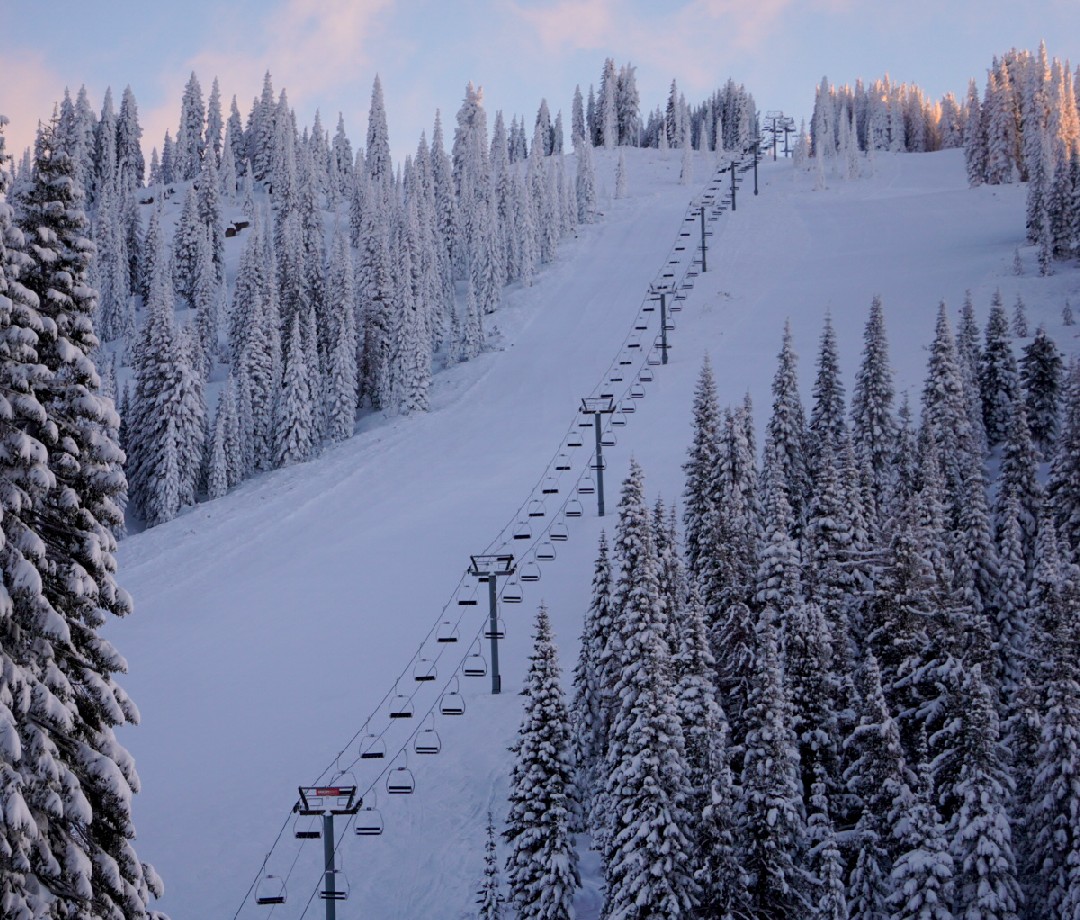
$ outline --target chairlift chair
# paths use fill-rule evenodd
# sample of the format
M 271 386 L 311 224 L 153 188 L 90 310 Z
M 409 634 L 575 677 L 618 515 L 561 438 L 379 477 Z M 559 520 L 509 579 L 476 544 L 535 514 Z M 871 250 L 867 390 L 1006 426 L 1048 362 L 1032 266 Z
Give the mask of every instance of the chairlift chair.
M 478 588 L 477 584 L 465 583 L 459 587 L 457 595 L 457 604 L 460 606 L 478 606 Z
M 414 714 L 414 708 L 409 696 L 399 692 L 392 698 L 389 709 L 389 718 L 393 720 L 396 719 L 405 719 L 412 718 Z
M 354 832 L 356 836 L 377 836 L 382 834 L 384 829 L 384 822 L 380 811 L 376 806 L 373 791 L 366 798 L 370 798 L 370 802 L 364 805 L 357 813 L 354 826 Z
M 632 365 L 633 361 L 632 357 L 628 351 L 624 351 L 620 354 L 619 361 L 619 366 L 628 366 Z
M 486 659 L 480 654 L 478 645 L 474 645 L 472 653 L 463 661 L 462 672 L 466 677 L 483 677 L 487 675 L 487 666 Z
M 650 383 L 655 379 L 652 370 L 648 367 L 643 368 L 639 374 L 639 381 L 642 383 Z
M 647 364 L 651 366 L 659 366 L 662 362 L 660 354 L 657 349 L 654 349 L 649 352 L 647 360 Z
M 617 439 L 614 433 L 610 430 L 602 433 L 600 442 L 602 447 L 613 447 L 617 445 Z
M 394 768 L 389 773 L 387 777 L 386 787 L 388 794 L 395 795 L 405 795 L 412 794 L 415 790 L 415 780 L 413 775 L 406 765 L 402 765 Z
M 640 335 L 633 335 L 629 340 L 627 344 L 627 349 L 640 349 L 641 345 L 641 339 Z
M 418 682 L 428 682 L 436 680 L 437 676 L 437 669 L 434 661 L 424 658 L 420 658 L 414 668 L 414 680 Z
M 567 542 L 569 535 L 567 524 L 562 520 L 555 520 L 552 524 L 549 530 L 549 537 L 552 542 Z
M 644 398 L 646 394 L 643 386 L 639 383 L 631 386 L 629 392 L 629 396 L 632 400 Z
M 581 503 L 577 499 L 573 498 L 567 502 L 564 511 L 564 515 L 568 518 L 579 518 L 583 516 L 583 509 Z
M 527 520 L 520 520 L 515 525 L 513 533 L 513 539 L 518 540 L 530 540 L 532 536 L 531 526 Z
M 256 891 L 256 905 L 277 905 L 286 903 L 287 894 L 284 882 L 279 876 L 269 874 L 259 881 Z
M 456 625 L 450 621 L 447 620 L 440 623 L 436 634 L 436 642 L 441 644 L 456 643 L 459 637 L 458 631 Z
M 414 740 L 414 752 L 421 755 L 431 755 L 438 754 L 441 750 L 441 739 L 434 726 L 434 718 L 432 715 L 429 719 L 429 724 L 419 732 Z
M 621 427 L 627 424 L 626 414 L 621 409 L 616 411 L 612 414 L 611 423 L 612 426 Z
M 498 639 L 505 639 L 505 623 L 501 617 L 497 617 L 494 631 L 492 631 L 490 620 L 485 623 L 483 635 L 484 639 L 489 640 L 493 638 Z
M 321 839 L 321 829 L 322 821 L 320 817 L 316 815 L 302 815 L 295 820 L 294 827 L 294 838 L 302 840 L 314 840 Z
M 523 593 L 519 579 L 515 576 L 513 576 L 504 583 L 501 598 L 504 603 L 517 604 L 523 602 Z
M 445 716 L 456 716 L 465 714 L 465 702 L 459 690 L 456 680 L 452 688 L 443 693 L 440 699 L 439 708 L 440 713 Z
M 558 494 L 559 490 L 558 481 L 556 477 L 552 476 L 547 476 L 543 481 L 541 490 L 542 494 Z
M 522 566 L 520 573 L 520 578 L 522 582 L 530 583 L 539 581 L 541 572 L 538 564 L 531 560 Z
M 580 447 L 583 445 L 583 439 L 578 431 L 572 431 L 567 438 L 566 445 L 571 448 Z
M 553 561 L 556 557 L 556 553 L 553 545 L 549 540 L 541 543 L 536 550 L 536 559 L 539 561 Z
M 386 752 L 385 742 L 378 736 L 374 734 L 368 734 L 361 740 L 360 749 L 360 759 L 381 759 L 385 758 Z
M 557 471 L 569 471 L 571 468 L 571 462 L 569 456 L 564 453 L 559 453 L 555 461 L 554 468 Z
M 579 494 L 595 494 L 596 489 L 595 482 L 590 474 L 586 474 L 580 481 L 578 485 L 578 490 Z
M 546 509 L 542 499 L 534 499 L 529 503 L 527 513 L 529 518 L 538 518 L 546 516 Z
M 636 407 L 631 400 L 623 400 L 620 404 L 620 412 L 627 416 L 636 412 Z

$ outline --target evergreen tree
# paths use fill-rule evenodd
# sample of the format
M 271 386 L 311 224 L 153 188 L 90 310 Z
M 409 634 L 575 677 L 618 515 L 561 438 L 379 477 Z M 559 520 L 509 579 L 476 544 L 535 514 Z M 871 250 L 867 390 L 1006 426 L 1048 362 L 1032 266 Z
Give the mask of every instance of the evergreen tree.
M 803 862 L 807 841 L 799 766 L 798 744 L 793 730 L 791 705 L 784 679 L 772 611 L 767 607 L 759 618 L 756 637 L 758 654 L 747 714 L 747 732 L 741 780 L 741 798 L 738 822 L 750 909 L 754 916 L 785 918 L 801 916 L 809 906 L 805 888 Z
M 541 605 L 536 616 L 534 649 L 524 691 L 525 711 L 517 743 L 513 747 L 515 762 L 511 778 L 510 805 L 505 836 L 512 848 L 507 864 L 510 899 L 520 919 L 569 920 L 573 917 L 573 895 L 580 882 L 571 832 L 572 815 L 575 809 L 572 753 L 569 720 L 560 683 L 560 669 L 546 609 Z
M 490 810 L 488 813 L 484 876 L 477 892 L 477 920 L 502 920 L 504 898 L 500 890 L 500 877 L 497 853 L 497 846 L 493 816 Z
M 896 450 L 897 428 L 892 408 L 894 396 L 892 373 L 888 357 L 883 308 L 880 297 L 875 296 L 872 302 L 869 317 L 865 328 L 863 357 L 853 390 L 851 410 L 852 420 L 852 440 L 860 466 L 869 473 L 875 506 L 883 509 L 892 471 L 892 462 Z
M 684 545 L 688 569 L 693 573 L 698 571 L 703 537 L 702 530 L 711 508 L 711 489 L 714 468 L 718 461 L 720 421 L 715 382 L 709 358 L 706 354 L 696 383 L 692 411 L 693 436 L 687 459 L 682 466 L 686 480 L 683 503 Z
M 173 167 L 175 180 L 184 181 L 194 179 L 200 172 L 206 147 L 204 132 L 206 116 L 200 83 L 193 71 L 185 87 L 181 106 L 180 125 L 176 136 Z
M 779 355 L 779 365 L 772 385 L 773 409 L 769 422 L 766 449 L 766 466 L 774 464 L 778 467 L 779 478 L 792 511 L 794 523 L 793 536 L 797 537 L 801 535 L 809 492 L 809 483 L 806 459 L 806 423 L 798 388 L 796 359 L 789 322 L 785 326 L 782 349 Z
M 1054 510 L 1054 519 L 1071 552 L 1075 554 L 1080 544 L 1080 364 L 1074 360 L 1070 368 L 1068 382 L 1065 393 L 1061 431 L 1053 457 L 1047 487 L 1050 507 Z
M 577 170 L 576 189 L 577 215 L 579 223 L 590 223 L 595 220 L 596 206 L 596 197 L 595 178 L 592 161 L 591 145 L 582 143 L 579 147 L 577 153 Z
M 123 92 L 116 128 L 116 151 L 118 175 L 117 185 L 122 191 L 142 187 L 146 174 L 146 167 L 140 141 L 143 133 L 138 121 L 137 105 L 132 89 L 128 85 Z
M 848 920 L 849 914 L 843 876 L 844 872 L 843 857 L 839 848 L 830 812 L 826 784 L 822 779 L 816 779 L 811 788 L 810 809 L 807 827 L 807 835 L 810 846 L 809 875 L 814 887 L 810 896 L 812 907 L 810 916 L 815 920 Z
M 140 862 L 131 842 L 135 835 L 130 813 L 131 795 L 139 785 L 130 757 L 114 736 L 117 726 L 138 721 L 138 712 L 113 677 L 124 662 L 100 632 L 108 614 L 123 616 L 131 611 L 131 597 L 116 583 L 115 534 L 123 526 L 121 507 L 126 488 L 117 434 L 118 417 L 110 401 L 99 395 L 99 378 L 90 356 L 98 344 L 92 325 L 96 294 L 87 279 L 92 250 L 73 159 L 56 145 L 55 123 L 41 126 L 36 142 L 33 184 L 22 204 L 22 221 L 30 260 L 19 280 L 38 298 L 39 310 L 51 333 L 39 340 L 38 361 L 50 374 L 34 390 L 47 416 L 39 430 L 45 439 L 47 466 L 53 479 L 32 502 L 43 552 L 41 595 L 61 619 L 49 624 L 54 640 L 55 666 L 49 666 L 50 684 L 60 690 L 60 707 L 52 706 L 26 749 L 41 752 L 36 769 L 49 771 L 48 751 L 62 752 L 60 773 L 37 774 L 31 782 L 40 793 L 29 807 L 40 817 L 53 859 L 35 865 L 49 877 L 40 879 L 55 898 L 48 909 L 74 917 L 88 910 L 95 916 L 146 917 L 150 898 L 162 894 L 161 880 L 150 866 Z M 25 824 L 25 813 L 19 813 L 11 824 Z
M 299 314 L 294 314 L 288 348 L 283 367 L 281 389 L 276 408 L 274 429 L 276 466 L 286 466 L 310 459 L 315 448 L 316 436 L 313 415 L 313 405 L 310 400 L 310 372 L 301 337 Z
M 1029 334 L 1026 307 L 1020 295 L 1018 293 L 1014 306 L 1012 324 L 1012 330 L 1014 335 L 1018 338 L 1026 338 Z
M 343 234 L 338 234 L 334 242 L 327 286 L 329 331 L 331 339 L 327 394 L 327 436 L 332 443 L 344 440 L 353 435 L 357 406 L 358 375 L 356 359 L 358 342 L 357 337 L 352 262 L 347 240 Z
M 1057 439 L 1059 426 L 1059 409 L 1062 387 L 1062 357 L 1055 344 L 1046 333 L 1045 329 L 1041 324 L 1036 331 L 1032 342 L 1025 347 L 1023 357 L 1020 362 L 1020 379 L 1025 398 L 1026 415 L 1031 437 L 1043 457 L 1048 457 Z
M 980 387 L 982 395 L 985 429 L 988 443 L 992 448 L 1005 439 L 1011 405 L 1018 395 L 1019 388 L 1016 361 L 1011 349 L 1008 322 L 1001 299 L 1000 292 L 995 292 L 986 329 L 986 336 L 980 371 Z
M 622 151 L 620 151 L 615 174 L 615 187 L 614 198 L 619 199 L 627 198 L 627 179 L 625 159 Z
M 614 707 L 606 763 L 605 811 L 610 832 L 605 853 L 606 899 L 604 917 L 676 916 L 693 908 L 696 892 L 692 875 L 685 809 L 687 786 L 683 736 L 674 705 L 664 624 L 660 620 L 659 588 L 641 468 L 634 460 L 623 488 L 615 548 L 621 569 L 615 592 L 620 647 L 619 674 L 610 692 Z

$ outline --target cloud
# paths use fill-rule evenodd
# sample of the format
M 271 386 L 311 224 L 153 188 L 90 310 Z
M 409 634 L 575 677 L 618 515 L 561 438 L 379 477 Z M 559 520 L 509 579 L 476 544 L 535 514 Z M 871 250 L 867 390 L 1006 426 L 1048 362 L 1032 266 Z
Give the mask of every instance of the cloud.
M 18 159 L 25 148 L 33 146 L 39 119 L 46 119 L 52 112 L 54 103 L 62 99 L 66 83 L 64 76 L 48 65 L 43 54 L 39 52 L 7 48 L 4 53 L 4 71 L 8 76 L 7 86 L 17 90 L 0 100 L 0 114 L 6 115 L 11 121 L 5 129 L 5 146 L 7 153 Z
M 512 0 L 507 5 L 507 9 L 522 20 L 548 51 L 593 50 L 610 45 L 612 36 L 618 33 L 630 19 L 619 14 L 625 11 L 625 4 L 617 0 L 561 0 L 541 6 L 525 6 Z
M 213 78 L 218 76 L 222 94 L 223 115 L 227 117 L 231 95 L 237 94 L 240 111 L 246 115 L 250 97 L 261 92 L 263 73 L 270 70 L 276 91 L 286 88 L 291 106 L 295 107 L 317 101 L 329 94 L 340 98 L 340 90 L 373 70 L 372 52 L 381 29 L 380 16 L 393 8 L 393 0 L 284 0 L 275 8 L 266 8 L 257 24 L 249 21 L 226 24 L 216 32 L 216 40 L 207 48 L 189 57 L 182 67 L 165 79 L 160 88 L 161 104 L 148 110 L 142 117 L 145 145 L 159 147 L 166 128 L 175 134 L 183 89 L 192 70 L 197 74 L 206 99 Z M 336 120 L 336 112 L 323 111 L 323 124 L 332 130 Z

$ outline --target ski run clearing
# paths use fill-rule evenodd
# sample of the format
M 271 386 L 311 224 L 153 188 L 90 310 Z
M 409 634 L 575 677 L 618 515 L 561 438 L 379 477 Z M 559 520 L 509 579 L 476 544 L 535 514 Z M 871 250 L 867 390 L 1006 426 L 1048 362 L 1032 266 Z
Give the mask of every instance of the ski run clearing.
M 599 394 L 642 315 L 650 319 L 630 371 L 640 367 L 659 326 L 659 311 L 641 314 L 649 287 L 665 270 L 685 271 L 699 228 L 683 217 L 714 171 L 713 155 L 700 153 L 692 185 L 680 185 L 680 150 L 625 149 L 629 197 L 613 201 L 616 153 L 597 148 L 595 158 L 603 218 L 562 243 L 557 261 L 541 270 L 533 288 L 508 288 L 502 309 L 486 318 L 489 352 L 434 377 L 430 414 L 365 417 L 356 436 L 311 462 L 255 477 L 226 496 L 121 542 L 119 579 L 135 598 L 135 615 L 110 627 L 110 637 L 131 663 L 123 685 L 140 707 L 143 724 L 120 735 L 136 759 L 143 787 L 133 805 L 140 857 L 154 864 L 167 885 L 160 907 L 174 919 L 320 916 L 322 842 L 295 840 L 292 811 L 299 785 L 339 780 L 375 788 L 386 831 L 379 837 L 355 836 L 339 818 L 339 859 L 351 891 L 338 916 L 434 920 L 469 915 L 482 873 L 487 812 L 503 817 L 535 610 L 542 599 L 549 607 L 566 685 L 573 669 L 600 530 L 614 528 L 619 489 L 632 455 L 644 468 L 649 500 L 681 501 L 693 387 L 705 353 L 711 357 L 722 405 L 753 397 L 758 431 L 763 431 L 785 318 L 790 320 L 806 399 L 824 316 L 832 313 L 848 393 L 871 299 L 882 296 L 898 395 L 907 389 L 917 405 L 938 303 L 944 299 L 954 320 L 969 288 L 982 325 L 996 288 L 1008 306 L 1021 294 L 1033 330 L 1041 323 L 1067 355 L 1076 352 L 1074 331 L 1060 323 L 1065 298 L 1080 301 L 1076 269 L 1059 262 L 1055 276 L 1039 277 L 1034 247 L 1024 245 L 1024 186 L 967 187 L 962 149 L 926 154 L 876 154 L 872 177 L 829 181 L 823 190 L 787 161 L 760 163 L 760 195 L 753 196 L 753 173 L 744 174 L 736 208 L 709 225 L 708 272 L 696 277 L 670 332 L 670 364 L 660 367 L 606 456 L 607 517 L 597 518 L 595 496 L 573 492 L 592 459 L 591 430 L 580 448 L 563 446 L 578 422 L 581 397 Z M 547 516 L 534 519 L 534 538 L 570 497 L 584 507 L 538 582 L 524 584 L 524 604 L 501 606 L 507 636 L 499 645 L 504 692 L 492 697 L 489 678 L 458 677 L 466 714 L 424 719 L 478 640 L 484 657 L 486 605 L 460 606 L 454 596 L 472 554 L 509 550 L 525 562 L 533 542 L 512 540 L 511 527 L 542 496 Z M 598 858 L 585 852 L 577 908 L 581 920 L 596 917 L 601 904 Z M 412 796 L 387 796 L 384 775 L 403 746 L 417 786 Z M 287 879 L 288 901 L 279 907 L 255 906 L 254 885 L 267 872 Z M 412 733 L 434 726 L 442 739 L 438 757 L 413 754 Z M 361 734 L 383 734 L 389 755 L 383 760 L 358 760 Z M 415 718 L 390 720 L 388 707 L 395 692 L 414 697 Z M 417 684 L 412 673 L 418 657 L 436 660 L 437 680 Z M 435 642 L 437 623 L 460 620 L 458 644 Z M 552 474 L 552 461 L 565 450 L 573 468 Z M 541 496 L 541 483 L 554 474 L 561 491 Z M 1017 246 L 1026 267 L 1021 277 L 1012 270 Z

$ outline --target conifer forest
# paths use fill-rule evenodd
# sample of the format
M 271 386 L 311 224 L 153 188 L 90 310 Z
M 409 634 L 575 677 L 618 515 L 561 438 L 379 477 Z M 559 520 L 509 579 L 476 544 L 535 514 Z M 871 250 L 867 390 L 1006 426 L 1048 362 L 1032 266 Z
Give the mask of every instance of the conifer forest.
M 1080 357 L 1072 303 L 1080 303 L 1080 72 L 1042 47 L 993 56 L 981 79 L 940 98 L 889 77 L 800 87 L 809 117 L 798 124 L 719 72 L 708 93 L 681 89 L 681 74 L 644 100 L 636 65 L 609 57 L 565 99 L 534 99 L 527 112 L 489 111 L 481 85 L 463 85 L 457 112 L 435 110 L 420 137 L 398 140 L 380 77 L 372 74 L 366 131 L 295 108 L 269 71 L 249 106 L 219 79 L 191 71 L 167 132 L 149 137 L 133 89 L 72 87 L 38 123 L 31 148 L 5 148 L 9 119 L 0 119 L 0 919 L 119 920 L 395 917 L 500 920 L 1080 920 Z

